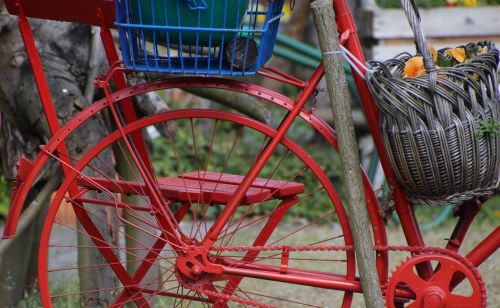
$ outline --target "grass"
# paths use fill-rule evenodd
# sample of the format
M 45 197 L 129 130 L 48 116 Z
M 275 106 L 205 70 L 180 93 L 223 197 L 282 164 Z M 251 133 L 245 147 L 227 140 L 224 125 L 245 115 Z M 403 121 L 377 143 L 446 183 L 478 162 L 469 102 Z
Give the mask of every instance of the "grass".
M 493 307 L 500 302 L 500 278 L 498 274 L 500 271 L 500 258 L 498 258 L 498 251 L 479 267 L 479 271 L 486 285 L 488 300 L 488 307 Z M 467 236 L 461 249 L 462 252 L 468 252 L 484 238 L 488 234 L 493 231 L 496 225 L 489 223 L 484 223 L 478 220 L 471 228 Z M 308 296 L 313 296 L 326 305 L 323 307 L 339 307 L 341 302 L 341 296 L 338 294 L 332 294 L 321 289 L 307 288 L 294 286 L 287 289 L 290 294 L 297 294 L 294 292 L 300 292 Z M 446 244 L 446 239 L 449 238 L 454 225 L 452 221 L 448 221 L 448 223 L 443 226 L 429 230 L 423 231 L 427 246 L 444 247 Z M 398 226 L 390 225 L 387 230 L 389 243 L 391 245 L 406 245 L 402 228 Z M 410 255 L 407 253 L 399 252 L 389 253 L 390 272 L 394 271 L 395 267 L 405 260 Z M 355 294 L 352 308 L 365 307 L 364 301 L 361 294 Z M 269 293 L 273 293 L 273 290 L 265 290 Z
M 1 167 L 0 170 L 0 220 L 4 219 L 7 215 L 10 204 L 10 187 L 9 183 L 5 180 L 2 173 L 1 172 Z
M 497 252 L 479 267 L 479 271 L 482 276 L 488 291 L 488 307 L 492 307 L 500 302 L 500 278 L 498 274 L 500 271 L 500 259 Z M 306 297 L 314 297 L 321 306 L 326 307 L 338 307 L 342 298 L 340 292 L 331 292 L 326 290 L 292 285 L 288 285 L 284 291 L 281 287 L 279 291 L 283 295 L 291 295 L 302 294 Z M 465 240 L 461 251 L 466 252 L 475 246 L 488 234 L 496 228 L 496 224 L 489 222 L 485 224 L 483 220 L 473 224 Z M 446 225 L 429 230 L 424 230 L 424 236 L 427 245 L 438 247 L 443 247 L 453 228 L 453 222 L 449 221 Z M 258 280 L 248 279 L 240 287 L 268 294 L 273 294 L 278 292 L 279 284 L 271 284 L 271 289 L 269 284 L 265 284 L 265 290 L 262 289 L 263 285 Z M 404 236 L 401 227 L 390 224 L 387 231 L 390 245 L 405 245 Z M 390 254 L 390 271 L 393 271 L 395 267 L 408 257 L 407 253 L 396 252 Z M 39 307 L 38 294 L 28 296 L 17 306 L 21 308 L 30 307 Z M 306 233 L 308 238 L 303 240 L 309 241 L 312 240 L 320 234 L 327 232 L 333 232 L 326 226 L 319 226 L 314 231 Z M 364 307 L 363 298 L 361 294 L 356 294 L 354 300 L 353 307 Z M 58 303 L 59 307 L 76 307 L 77 303 L 67 301 Z M 329 270 L 338 271 L 338 267 L 342 264 L 336 263 L 327 265 Z M 171 301 L 161 299 L 158 303 L 162 306 L 168 305 Z M 235 304 L 230 307 L 239 307 L 240 305 Z M 296 263 L 295 266 L 300 267 L 301 263 Z M 249 231 L 249 236 L 251 236 L 252 231 Z M 272 289 L 274 285 L 277 289 Z M 192 307 L 198 307 L 196 304 Z

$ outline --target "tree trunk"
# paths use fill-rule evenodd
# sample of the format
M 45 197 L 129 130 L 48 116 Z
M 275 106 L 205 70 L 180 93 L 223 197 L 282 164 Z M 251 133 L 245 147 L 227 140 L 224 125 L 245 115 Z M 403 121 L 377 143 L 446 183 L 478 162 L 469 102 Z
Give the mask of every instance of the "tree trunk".
M 44 218 L 52 191 L 57 188 L 59 181 L 59 177 L 52 177 L 40 191 L 24 212 L 20 219 L 18 229 L 18 236 L 14 239 L 0 241 L 0 277 L 2 277 L 2 282 L 0 285 L 0 307 L 7 307 L 14 306 L 23 296 L 24 291 L 33 287 L 36 282 L 37 266 L 36 252 L 38 251 L 39 243 L 39 238 L 35 232 L 40 229 L 40 225 Z
M 336 131 L 343 172 L 348 194 L 348 203 L 347 210 L 354 241 L 357 262 L 366 306 L 370 308 L 384 307 L 384 302 L 382 296 L 376 267 L 370 223 L 365 202 L 358 150 L 351 113 L 350 95 L 344 70 L 342 53 L 335 24 L 335 15 L 332 0 L 316 0 L 311 5 L 317 30 L 325 68 L 325 75 L 332 108 L 333 120 Z
M 156 225 L 154 215 L 142 215 L 141 219 L 149 221 L 152 225 L 147 225 L 145 222 L 141 221 L 128 213 L 125 209 L 123 212 L 123 219 L 129 223 L 125 224 L 125 231 L 127 235 L 125 239 L 127 250 L 132 251 L 127 256 L 127 271 L 132 277 L 149 251 L 144 247 L 148 248 L 152 247 L 157 238 L 142 231 L 139 228 L 147 231 L 151 234 L 156 234 L 157 230 L 151 226 Z M 129 154 L 117 149 L 115 155 L 118 172 L 123 179 L 127 180 L 136 181 L 139 170 L 130 164 L 131 159 Z M 142 280 L 151 289 L 156 289 L 158 286 L 159 270 L 160 266 L 152 266 Z M 127 204 L 139 205 L 145 205 L 145 201 L 142 196 L 134 195 L 125 196 L 123 201 Z M 123 142 L 120 148 L 125 149 Z
M 2 10 L 0 17 L 0 109 L 4 115 L 2 129 L 4 141 L 1 150 L 6 178 L 13 179 L 15 175 L 15 163 L 22 152 L 32 159 L 36 156 L 38 146 L 46 142 L 50 135 L 45 121 L 28 59 L 17 26 L 17 18 L 7 14 L 1 2 Z M 90 103 L 83 95 L 86 83 L 92 35 L 89 26 L 77 25 L 52 21 L 30 20 L 46 76 L 60 123 L 65 123 Z M 2 269 L 5 264 L 19 262 L 18 266 L 24 266 L 31 271 L 27 276 L 33 278 L 37 256 L 37 245 L 42 223 L 34 223 L 16 240 L 24 252 L 3 260 Z M 100 120 L 94 119 L 73 134 L 67 142 L 70 155 L 76 158 L 83 153 L 107 132 Z M 109 267 L 85 270 L 79 274 L 81 290 L 109 288 L 116 286 L 115 275 Z M 105 260 L 99 255 L 89 255 L 82 250 L 78 257 L 79 264 L 102 264 Z M 82 297 L 82 306 L 99 306 L 110 303 L 96 302 L 95 298 L 107 298 L 103 291 L 102 294 L 87 294 Z M 114 235 L 112 230 L 104 224 L 98 226 L 104 236 L 110 238 Z M 19 271 L 19 277 L 11 277 L 17 281 L 11 281 L 18 289 L 24 282 L 23 271 Z M 108 210 L 94 210 L 93 215 L 103 218 L 109 217 Z M 40 183 L 54 176 L 54 170 L 48 170 Z M 20 294 L 13 294 L 11 300 L 12 304 L 21 298 L 22 290 Z M 89 244 L 89 238 L 79 238 L 79 244 Z M 111 161 L 111 153 L 105 153 L 106 160 Z M 30 256 L 25 260 L 19 260 L 20 256 Z M 2 275 L 0 279 L 8 278 Z

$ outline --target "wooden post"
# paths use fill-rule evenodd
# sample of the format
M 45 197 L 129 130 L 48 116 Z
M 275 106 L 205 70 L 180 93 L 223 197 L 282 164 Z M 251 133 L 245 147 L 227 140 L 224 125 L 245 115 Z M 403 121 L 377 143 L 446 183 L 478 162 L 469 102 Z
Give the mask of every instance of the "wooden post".
M 369 220 L 365 202 L 358 151 L 351 112 L 350 98 L 346 78 L 342 64 L 343 59 L 337 33 L 332 0 L 316 0 L 311 5 L 317 31 L 325 69 L 325 74 L 333 115 L 333 122 L 337 133 L 344 178 L 347 187 L 348 197 L 348 203 L 347 207 L 351 229 L 353 234 L 356 257 L 361 280 L 366 307 L 373 308 L 385 307 L 376 268 L 375 257 Z

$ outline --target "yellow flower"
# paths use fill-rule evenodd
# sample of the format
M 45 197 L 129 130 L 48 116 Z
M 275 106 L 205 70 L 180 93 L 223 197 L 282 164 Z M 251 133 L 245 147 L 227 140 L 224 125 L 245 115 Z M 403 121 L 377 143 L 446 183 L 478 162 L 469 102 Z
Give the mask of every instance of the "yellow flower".
M 260 24 L 264 24 L 266 18 L 266 14 L 259 14 L 257 17 L 257 22 Z M 267 6 L 266 4 L 262 4 L 262 9 L 265 11 L 266 9 L 267 11 Z M 259 7 L 259 12 L 261 8 L 261 7 Z
M 484 47 L 478 46 L 478 50 L 477 55 L 484 55 L 488 53 L 488 48 L 489 47 L 485 46 Z
M 463 3 L 464 6 L 469 7 L 476 7 L 477 5 L 477 0 L 464 0 Z
M 466 57 L 464 48 L 454 48 L 452 49 L 447 49 L 445 52 L 445 54 L 450 56 L 454 58 L 457 62 L 462 63 L 465 61 Z
M 495 212 L 494 210 L 494 216 L 498 218 L 500 218 L 500 210 L 496 210 Z
M 408 78 L 419 77 L 425 74 L 425 70 L 423 61 L 423 57 L 413 57 L 406 61 L 404 69 L 404 78 Z

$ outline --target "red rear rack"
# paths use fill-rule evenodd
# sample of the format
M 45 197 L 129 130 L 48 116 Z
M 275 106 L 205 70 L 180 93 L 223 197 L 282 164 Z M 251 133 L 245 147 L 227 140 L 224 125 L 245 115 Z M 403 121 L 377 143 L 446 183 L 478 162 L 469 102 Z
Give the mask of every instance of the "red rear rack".
M 104 16 L 106 21 L 108 21 L 108 27 L 114 27 L 115 15 L 113 0 L 28 0 L 5 0 L 6 7 L 11 15 L 19 15 L 19 10 L 16 4 L 19 2 L 22 6 L 27 17 L 79 23 L 93 25 L 101 25 L 97 14 L 100 8 Z

